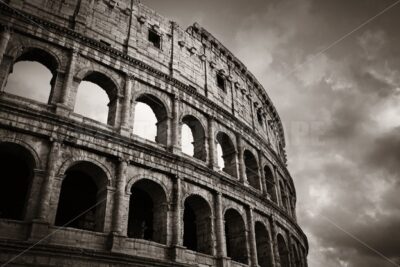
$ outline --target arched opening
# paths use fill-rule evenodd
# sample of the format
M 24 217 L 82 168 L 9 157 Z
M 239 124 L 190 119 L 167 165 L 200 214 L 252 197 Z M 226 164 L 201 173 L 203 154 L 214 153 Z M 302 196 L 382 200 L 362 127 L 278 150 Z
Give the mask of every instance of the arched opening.
M 255 231 L 256 243 L 257 253 L 258 265 L 261 267 L 268 267 L 272 266 L 271 263 L 271 249 L 269 237 L 266 227 L 260 222 L 256 222 L 255 225 Z
M 166 203 L 166 195 L 164 189 L 158 184 L 148 179 L 144 179 L 137 182 L 132 186 L 129 206 L 128 229 L 128 237 L 132 238 L 148 240 L 164 244 L 166 243 L 166 220 L 167 216 Z
M 103 74 L 98 72 L 91 72 L 84 77 L 77 88 L 77 92 L 74 111 L 77 113 L 89 118 L 114 126 L 116 118 L 117 106 L 118 101 L 117 96 L 117 87 L 112 80 Z
M 281 234 L 278 234 L 277 239 L 279 256 L 280 260 L 280 266 L 283 267 L 289 267 L 289 254 L 287 246 L 285 240 Z
M 35 167 L 34 160 L 30 152 L 21 146 L 13 143 L 3 142 L 5 143 L 0 143 L 0 167 L 1 171 L 0 190 L 0 218 L 19 220 L 24 220 L 26 205 L 33 177 L 33 171 Z
M 182 124 L 181 138 L 182 144 L 182 151 L 196 158 L 204 161 L 206 160 L 205 141 L 205 133 L 204 129 L 199 120 L 192 116 L 188 115 L 182 118 Z
M 264 168 L 264 172 L 266 183 L 266 189 L 268 194 L 273 202 L 277 202 L 275 189 L 275 185 L 274 176 L 272 171 L 270 167 L 266 165 Z
M 189 196 L 185 201 L 184 217 L 183 218 L 184 224 L 183 245 L 189 249 L 195 251 L 211 255 L 212 251 L 211 228 L 211 211 L 210 207 L 206 201 L 202 197 L 198 196 Z
M 226 246 L 227 256 L 233 260 L 241 263 L 248 264 L 248 257 L 246 235 L 246 231 L 244 222 L 242 217 L 239 212 L 233 209 L 230 209 L 226 211 L 224 218 L 225 220 L 225 228 Z
M 9 77 L 8 75 L 4 91 L 8 93 L 27 98 L 44 103 L 49 103 L 50 96 L 54 87 L 57 74 L 58 64 L 55 58 L 44 50 L 33 48 L 32 49 L 28 49 L 14 61 L 14 65 L 11 67 Z
M 136 99 L 135 111 L 134 116 L 134 120 L 133 133 L 143 138 L 165 145 L 167 145 L 168 131 L 168 116 L 167 111 L 163 103 L 157 98 L 151 95 L 147 94 L 143 94 Z
M 218 150 L 218 145 L 220 146 L 222 153 L 222 158 L 224 163 L 223 166 L 219 166 L 223 171 L 237 178 L 236 158 L 236 150 L 229 136 L 223 132 L 219 132 L 217 135 L 216 139 L 218 144 L 217 145 L 217 152 Z
M 244 159 L 247 180 L 250 186 L 251 186 L 259 190 L 260 190 L 260 180 L 257 161 L 253 154 L 248 150 L 245 150 L 243 155 Z
M 141 137 L 151 141 L 156 141 L 157 131 L 157 118 L 154 113 L 152 109 L 146 104 L 139 102 L 135 105 L 134 128 L 133 133 Z
M 62 183 L 56 217 L 55 225 L 60 226 L 92 231 L 102 232 L 104 227 L 105 210 L 107 201 L 107 187 L 108 181 L 107 176 L 101 168 L 90 162 L 83 161 L 74 164 L 66 171 L 64 179 Z
M 294 262 L 293 263 L 294 266 L 298 266 L 301 267 L 302 265 L 301 258 L 299 254 L 299 252 L 294 244 L 292 246 L 292 251 L 291 249 L 292 254 L 292 258 Z

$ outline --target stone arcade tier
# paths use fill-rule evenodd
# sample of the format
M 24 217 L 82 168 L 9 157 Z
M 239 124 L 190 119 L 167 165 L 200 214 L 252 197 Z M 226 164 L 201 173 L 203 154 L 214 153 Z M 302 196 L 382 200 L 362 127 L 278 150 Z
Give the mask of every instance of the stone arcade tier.
M 308 243 L 306 237 L 297 224 L 295 211 L 296 195 L 292 179 L 286 168 L 283 131 L 279 117 L 266 92 L 240 61 L 197 23 L 185 31 L 136 1 L 99 0 L 87 1 L 12 0 L 0 3 L 0 166 L 2 171 L 0 189 L 0 263 L 12 266 L 210 266 L 266 266 L 300 267 L 307 266 Z M 48 102 L 42 103 L 25 96 L 16 96 L 6 85 L 15 64 L 22 61 L 35 61 L 46 67 L 52 75 Z M 95 83 L 105 91 L 109 99 L 107 124 L 101 123 L 74 112 L 79 84 L 83 81 Z M 133 133 L 136 103 L 145 104 L 153 111 L 157 120 L 155 141 L 146 140 Z M 188 125 L 193 135 L 193 156 L 183 154 L 181 141 L 183 125 Z M 218 160 L 221 155 L 223 168 Z

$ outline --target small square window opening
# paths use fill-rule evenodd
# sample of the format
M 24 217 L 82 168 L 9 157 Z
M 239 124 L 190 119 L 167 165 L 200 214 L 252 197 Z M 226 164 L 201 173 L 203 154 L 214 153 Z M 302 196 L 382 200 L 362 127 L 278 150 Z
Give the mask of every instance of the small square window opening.
M 219 88 L 225 91 L 226 87 L 226 83 L 225 79 L 221 74 L 217 74 L 217 84 L 218 88 Z
M 149 29 L 148 39 L 156 48 L 161 49 L 161 37 L 156 31 Z

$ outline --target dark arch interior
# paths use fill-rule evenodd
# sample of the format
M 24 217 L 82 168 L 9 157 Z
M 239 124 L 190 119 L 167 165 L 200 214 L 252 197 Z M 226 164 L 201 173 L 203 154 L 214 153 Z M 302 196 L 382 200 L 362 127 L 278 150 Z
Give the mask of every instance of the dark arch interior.
M 295 245 L 292 245 L 292 257 L 294 261 L 294 265 L 297 266 L 302 266 L 301 259 L 298 251 Z
M 33 176 L 34 160 L 28 151 L 24 148 L 16 144 L 8 143 L 0 143 L 0 168 L 2 173 L 0 183 L 0 218 L 20 220 L 24 220 L 25 206 Z
M 268 166 L 265 166 L 264 169 L 264 173 L 266 181 L 266 188 L 268 193 L 273 201 L 276 203 L 276 198 L 275 185 L 274 178 L 273 174 L 271 170 Z
M 248 264 L 248 257 L 246 243 L 245 225 L 242 216 L 236 211 L 230 208 L 225 214 L 224 219 L 225 217 L 225 230 L 226 242 L 227 256 L 233 260 L 241 263 Z
M 130 209 L 132 209 L 132 216 L 128 217 L 130 218 L 128 230 L 128 237 L 149 240 L 153 240 L 153 218 L 154 206 L 152 198 L 144 191 L 139 188 L 132 188 L 132 196 L 130 200 Z
M 140 102 L 145 104 L 149 106 L 151 108 L 155 115 L 157 119 L 157 134 L 155 140 L 158 143 L 165 145 L 167 145 L 168 133 L 168 116 L 166 108 L 162 102 L 157 98 L 151 95 L 147 94 L 143 94 L 136 99 L 136 102 Z M 134 115 L 137 116 L 137 114 Z
M 267 230 L 263 224 L 259 222 L 255 222 L 255 229 L 256 243 L 257 253 L 258 265 L 261 267 L 267 267 L 271 266 L 271 250 L 268 233 Z
M 280 234 L 277 236 L 278 248 L 280 260 L 280 263 L 282 267 L 289 267 L 289 255 L 286 243 L 283 237 Z
M 191 130 L 191 131 L 193 138 L 193 146 L 194 150 L 193 157 L 197 158 L 204 161 L 206 160 L 205 139 L 205 132 L 201 124 L 195 117 L 191 116 L 186 116 L 182 119 L 182 123 L 186 124 Z
M 67 170 L 66 175 L 62 183 L 55 223 L 58 226 L 63 226 L 92 231 L 102 231 L 104 222 L 106 195 L 106 178 L 105 174 L 96 166 L 89 163 L 83 162 L 84 163 L 79 163 Z
M 244 152 L 244 160 L 246 171 L 246 176 L 249 184 L 253 187 L 260 190 L 260 182 L 258 169 L 258 165 L 256 159 L 253 154 L 250 151 L 246 150 Z
M 131 189 L 131 193 L 129 210 L 128 225 L 128 237 L 147 240 L 165 244 L 166 240 L 166 206 L 165 208 L 166 198 L 164 190 L 157 184 L 149 180 L 141 180 L 133 185 Z
M 185 200 L 184 219 L 184 226 L 183 245 L 189 249 L 195 251 L 207 254 L 211 254 L 212 245 L 211 238 L 211 212 L 210 208 L 207 203 L 204 199 L 198 196 L 190 196 Z
M 223 171 L 235 177 L 237 177 L 236 163 L 236 150 L 231 140 L 227 134 L 221 132 L 217 134 L 217 138 L 216 139 L 217 141 L 220 145 L 222 149 L 222 155 L 224 162 L 224 166 L 225 164 Z

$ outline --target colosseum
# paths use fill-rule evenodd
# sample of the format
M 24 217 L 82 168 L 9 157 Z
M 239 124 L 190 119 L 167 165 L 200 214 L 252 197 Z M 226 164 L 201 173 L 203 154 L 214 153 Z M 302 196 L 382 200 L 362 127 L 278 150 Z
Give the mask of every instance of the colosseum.
M 286 164 L 284 131 L 281 120 L 265 89 L 237 58 L 205 29 L 196 23 L 185 29 L 135 0 L 0 0 L 0 164 L 1 174 L 0 197 L 0 266 L 200 266 L 307 267 L 308 240 L 296 221 L 296 191 Z M 45 101 L 39 101 L 24 94 L 15 94 L 9 80 L 19 62 L 35 62 L 49 70 L 52 76 Z M 108 98 L 107 117 L 104 123 L 83 115 L 75 109 L 79 96 L 79 84 L 89 82 L 101 88 Z M 139 103 L 151 109 L 157 121 L 153 124 L 156 134 L 153 140 L 136 134 L 135 125 Z M 182 152 L 182 130 L 186 126 L 192 134 L 192 153 Z

